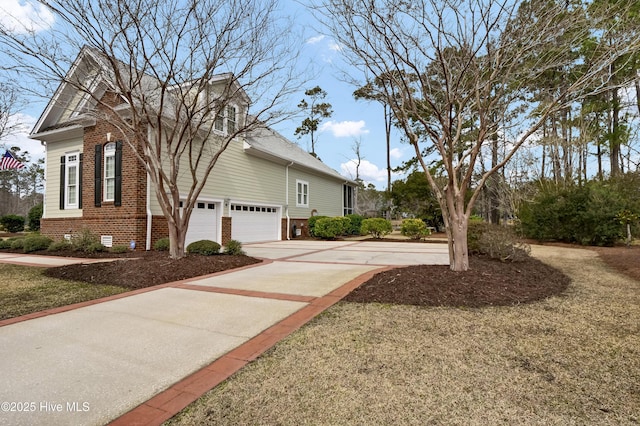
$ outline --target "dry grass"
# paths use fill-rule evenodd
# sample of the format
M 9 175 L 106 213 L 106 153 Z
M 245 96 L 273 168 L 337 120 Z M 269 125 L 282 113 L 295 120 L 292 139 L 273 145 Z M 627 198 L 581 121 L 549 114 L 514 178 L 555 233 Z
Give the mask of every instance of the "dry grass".
M 567 295 L 525 306 L 477 309 L 431 308 L 340 303 L 183 411 L 170 424 L 284 424 L 445 424 L 449 425 L 524 424 L 530 425 L 635 424 L 640 423 L 640 283 L 610 272 L 592 251 L 551 247 L 534 247 L 534 255 L 565 271 L 573 280 Z
M 97 285 L 54 279 L 42 275 L 43 269 L 39 268 L 5 264 L 0 264 L 0 320 L 14 317 L 44 310 L 108 296 L 124 292 L 126 288 L 113 286 Z

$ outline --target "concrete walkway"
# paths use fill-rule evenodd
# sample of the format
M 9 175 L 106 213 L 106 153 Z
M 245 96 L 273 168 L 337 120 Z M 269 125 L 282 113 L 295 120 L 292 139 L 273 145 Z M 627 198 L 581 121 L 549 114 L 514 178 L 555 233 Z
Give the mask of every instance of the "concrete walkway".
M 448 264 L 447 245 L 401 243 L 284 241 L 244 246 L 249 255 L 267 259 L 264 263 L 239 270 L 159 286 L 84 304 L 76 309 L 62 309 L 46 316 L 28 316 L 0 324 L 0 371 L 2 375 L 0 425 L 69 424 L 160 424 L 340 299 L 378 271 L 396 265 L 423 264 Z M 30 262 L 18 261 L 35 265 L 39 260 L 29 256 Z

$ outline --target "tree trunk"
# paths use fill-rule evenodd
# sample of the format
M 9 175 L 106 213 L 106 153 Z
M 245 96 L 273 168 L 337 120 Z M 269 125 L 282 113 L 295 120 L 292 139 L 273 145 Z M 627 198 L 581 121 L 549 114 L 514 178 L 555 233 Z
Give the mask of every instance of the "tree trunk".
M 175 223 L 169 222 L 168 225 L 170 245 L 170 257 L 173 259 L 179 259 L 185 257 L 185 248 L 186 229 L 180 229 Z
M 612 109 L 611 134 L 610 151 L 611 173 L 614 177 L 620 174 L 620 146 L 619 123 L 619 112 L 620 114 L 619 98 L 617 88 L 613 88 L 612 91 Z
M 456 195 L 453 191 L 444 191 L 445 200 L 439 200 L 444 221 L 447 235 L 449 254 L 450 269 L 458 272 L 463 271 L 467 271 L 469 267 L 468 244 L 467 240 L 468 216 L 465 212 L 465 204 L 464 195 L 460 194 Z
M 451 234 L 453 241 L 453 258 L 450 264 L 450 269 L 454 271 L 467 271 L 469 268 L 469 261 L 467 237 L 468 221 L 466 215 L 459 215 L 451 224 Z

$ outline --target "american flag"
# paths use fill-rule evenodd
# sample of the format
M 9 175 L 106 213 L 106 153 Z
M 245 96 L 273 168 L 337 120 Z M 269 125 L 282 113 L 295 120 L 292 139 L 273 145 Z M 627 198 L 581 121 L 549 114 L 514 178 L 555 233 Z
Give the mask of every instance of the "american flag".
M 4 155 L 0 159 L 0 170 L 20 169 L 26 167 L 21 162 L 14 158 L 12 154 L 7 150 Z

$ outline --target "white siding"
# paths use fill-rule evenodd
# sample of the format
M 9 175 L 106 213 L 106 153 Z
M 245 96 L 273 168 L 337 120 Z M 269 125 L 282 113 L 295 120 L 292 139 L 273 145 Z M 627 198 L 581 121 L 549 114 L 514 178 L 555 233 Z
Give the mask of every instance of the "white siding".
M 45 198 L 46 202 L 44 218 L 57 218 L 78 217 L 82 216 L 82 209 L 70 209 L 60 210 L 59 206 L 60 192 L 60 157 L 70 152 L 82 152 L 83 144 L 82 137 L 65 141 L 49 142 L 46 147 L 45 190 Z

